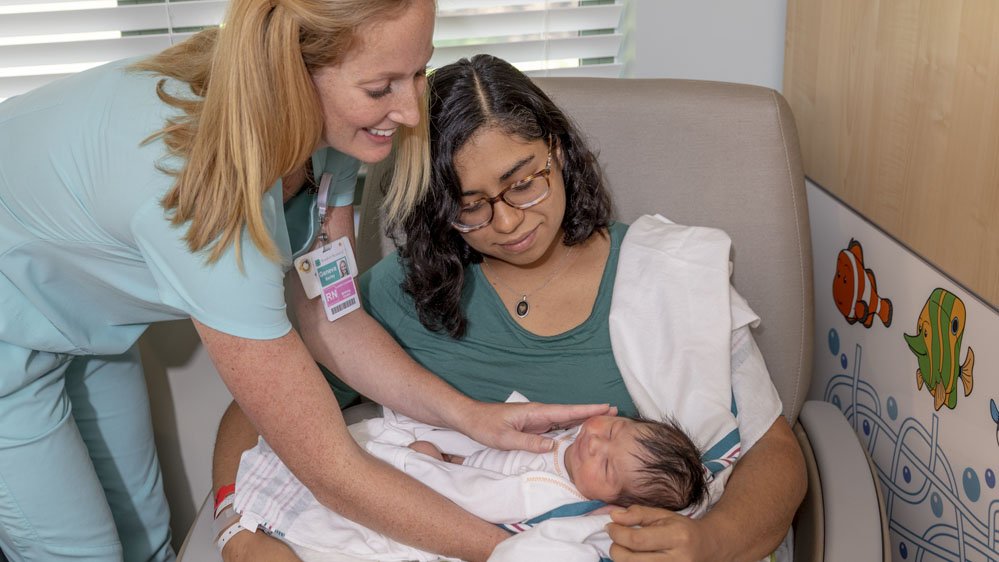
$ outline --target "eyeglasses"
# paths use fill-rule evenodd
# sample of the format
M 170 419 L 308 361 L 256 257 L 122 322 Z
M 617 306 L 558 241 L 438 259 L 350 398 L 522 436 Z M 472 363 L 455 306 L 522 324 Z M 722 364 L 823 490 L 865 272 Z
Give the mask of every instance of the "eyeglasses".
M 548 153 L 545 168 L 526 177 L 510 185 L 494 197 L 483 197 L 462 205 L 459 214 L 458 220 L 452 222 L 452 226 L 457 230 L 464 233 L 470 232 L 487 226 L 493 218 L 493 207 L 495 203 L 501 200 L 512 208 L 523 210 L 534 206 L 546 199 L 550 192 L 550 183 L 552 148 L 552 139 L 549 135 L 548 144 Z M 544 182 L 536 181 L 543 177 Z

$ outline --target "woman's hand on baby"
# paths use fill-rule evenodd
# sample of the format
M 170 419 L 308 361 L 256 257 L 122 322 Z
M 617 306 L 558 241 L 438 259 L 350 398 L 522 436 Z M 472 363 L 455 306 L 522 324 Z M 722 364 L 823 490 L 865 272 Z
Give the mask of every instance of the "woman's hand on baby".
M 626 510 L 611 511 L 612 523 L 607 525 L 607 531 L 614 543 L 610 550 L 610 556 L 616 562 L 699 561 L 723 560 L 718 550 L 724 539 L 708 532 L 702 520 L 692 519 L 668 510 L 636 505 L 632 505 Z
M 554 448 L 554 440 L 538 434 L 560 429 L 564 429 L 578 425 L 590 417 L 601 415 L 616 415 L 618 408 L 607 405 L 553 405 L 534 402 L 518 403 L 491 403 L 477 402 L 475 407 L 465 418 L 465 424 L 458 430 L 488 447 L 507 450 L 524 450 L 539 453 L 548 452 Z

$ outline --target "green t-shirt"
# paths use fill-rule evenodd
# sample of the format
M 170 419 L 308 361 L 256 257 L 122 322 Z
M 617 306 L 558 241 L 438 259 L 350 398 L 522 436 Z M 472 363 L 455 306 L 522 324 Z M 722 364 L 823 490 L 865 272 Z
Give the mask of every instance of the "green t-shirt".
M 609 310 L 620 246 L 628 225 L 616 223 L 610 227 L 611 247 L 597 298 L 590 315 L 581 325 L 556 336 L 544 337 L 530 333 L 516 323 L 477 265 L 467 266 L 462 296 L 462 307 L 468 320 L 466 334 L 460 339 L 427 330 L 419 321 L 412 299 L 402 290 L 403 272 L 397 253 L 389 255 L 359 279 L 359 289 L 365 308 L 399 343 L 417 362 L 467 395 L 479 400 L 501 402 L 515 389 L 534 401 L 554 403 L 609 403 L 618 407 L 623 416 L 637 413 L 613 358 L 608 323 Z

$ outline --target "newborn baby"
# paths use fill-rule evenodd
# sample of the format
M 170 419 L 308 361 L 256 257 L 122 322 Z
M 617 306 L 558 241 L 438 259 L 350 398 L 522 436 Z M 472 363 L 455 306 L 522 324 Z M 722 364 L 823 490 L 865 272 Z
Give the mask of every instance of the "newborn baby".
M 706 492 L 706 479 L 697 448 L 686 434 L 671 420 L 658 422 L 642 418 L 600 416 L 589 419 L 579 427 L 558 437 L 555 451 L 545 454 L 484 449 L 466 457 L 443 453 L 429 441 L 414 441 L 409 448 L 447 462 L 491 470 L 505 474 L 517 474 L 527 470 L 543 470 L 567 477 L 586 498 L 624 507 L 636 504 L 678 511 L 703 500 Z

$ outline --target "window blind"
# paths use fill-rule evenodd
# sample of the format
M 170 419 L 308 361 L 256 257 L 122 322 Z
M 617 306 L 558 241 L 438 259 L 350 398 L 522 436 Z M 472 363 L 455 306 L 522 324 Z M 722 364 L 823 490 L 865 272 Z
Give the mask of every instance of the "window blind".
M 534 0 L 438 0 L 438 15 L 435 33 L 435 51 L 429 66 L 435 67 L 478 53 L 489 53 L 505 59 L 530 75 L 573 75 L 618 77 L 622 68 L 617 57 L 622 37 L 619 31 L 622 7 L 621 0 L 541 1 Z
M 0 0 L 0 100 L 23 92 L 65 75 L 121 58 L 154 53 L 188 37 L 197 31 L 221 22 L 227 2 L 223 0 Z
M 21 93 L 60 77 L 120 58 L 154 53 L 222 21 L 227 0 L 0 0 L 0 100 Z M 531 75 L 569 75 L 618 76 L 621 68 L 616 58 L 621 39 L 618 29 L 623 0 L 540 1 L 536 0 L 438 0 L 438 16 L 435 33 L 436 50 L 429 66 L 436 67 L 466 56 L 486 51 L 506 59 Z

